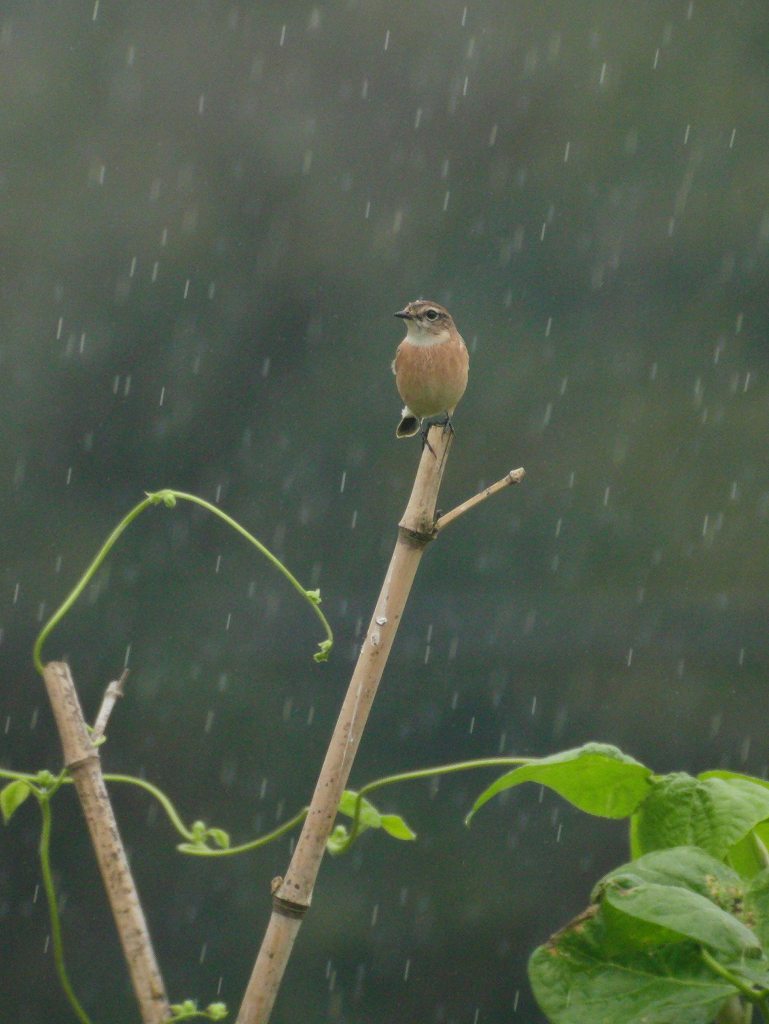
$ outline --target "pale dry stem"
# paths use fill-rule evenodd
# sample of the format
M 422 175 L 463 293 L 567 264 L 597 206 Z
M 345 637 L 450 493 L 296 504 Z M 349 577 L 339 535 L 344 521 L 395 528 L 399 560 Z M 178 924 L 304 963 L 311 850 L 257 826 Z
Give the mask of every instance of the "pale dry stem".
M 237 1024 L 267 1024 L 290 954 L 311 897 L 324 852 L 361 738 L 423 551 L 444 526 L 505 486 L 520 482 L 525 472 L 520 468 L 436 521 L 435 516 L 437 497 L 453 435 L 437 426 L 431 429 L 430 444 L 424 447 L 410 499 L 400 524 L 395 548 L 329 745 L 305 822 L 285 877 L 273 880 L 273 910 L 237 1019 Z
M 100 871 L 107 893 L 142 1018 L 143 1024 L 160 1024 L 170 1016 L 169 1004 L 143 912 L 102 774 L 98 750 L 89 734 L 69 667 L 65 662 L 51 662 L 44 666 L 44 680 L 61 740 L 65 766 L 72 778 L 83 810 Z

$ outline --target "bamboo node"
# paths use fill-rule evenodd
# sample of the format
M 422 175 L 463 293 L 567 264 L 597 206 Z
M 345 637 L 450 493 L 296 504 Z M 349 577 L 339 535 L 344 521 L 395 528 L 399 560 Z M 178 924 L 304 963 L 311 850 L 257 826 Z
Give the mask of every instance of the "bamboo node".
M 273 912 L 292 919 L 302 919 L 307 911 L 309 906 L 308 904 L 302 904 L 284 898 L 273 892 L 272 900 Z

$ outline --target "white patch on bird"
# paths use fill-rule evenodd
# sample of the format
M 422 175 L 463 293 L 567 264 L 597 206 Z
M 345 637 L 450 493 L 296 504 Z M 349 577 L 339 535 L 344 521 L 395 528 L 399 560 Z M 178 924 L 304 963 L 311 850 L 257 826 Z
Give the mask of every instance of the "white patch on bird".
M 431 327 L 425 327 L 416 320 L 411 320 L 407 322 L 407 337 L 409 342 L 417 346 L 426 347 L 446 342 L 450 340 L 450 333 L 448 329 L 443 329 L 437 332 Z

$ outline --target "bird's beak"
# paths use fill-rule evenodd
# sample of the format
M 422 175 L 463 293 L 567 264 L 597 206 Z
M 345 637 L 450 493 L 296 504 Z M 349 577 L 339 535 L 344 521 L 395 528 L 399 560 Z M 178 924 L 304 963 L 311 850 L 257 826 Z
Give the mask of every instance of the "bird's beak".
M 395 316 L 400 318 L 409 320 L 413 318 L 413 314 L 406 308 L 402 309 L 404 310 L 399 311 L 394 314 Z

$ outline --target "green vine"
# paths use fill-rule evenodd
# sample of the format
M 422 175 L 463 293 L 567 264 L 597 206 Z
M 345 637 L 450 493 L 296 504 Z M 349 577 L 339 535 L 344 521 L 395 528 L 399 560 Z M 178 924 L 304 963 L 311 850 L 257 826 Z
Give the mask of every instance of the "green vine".
M 172 825 L 185 841 L 177 846 L 177 850 L 191 855 L 209 857 L 224 856 L 245 853 L 262 847 L 286 834 L 302 823 L 308 812 L 306 807 L 273 830 L 253 840 L 231 847 L 228 833 L 222 829 L 207 827 L 204 822 L 196 821 L 188 828 L 184 823 L 169 798 L 157 787 L 145 780 L 131 776 L 115 774 L 104 774 L 105 782 L 121 783 L 134 785 L 147 791 L 160 803 Z M 209 842 L 215 845 L 210 847 Z
M 352 821 L 349 831 L 339 826 L 335 831 L 334 853 L 339 854 L 347 851 L 361 832 L 362 811 L 367 802 L 366 797 L 377 790 L 398 783 L 412 781 L 481 768 L 498 767 L 511 768 L 525 764 L 535 759 L 517 757 L 495 757 L 462 762 L 394 774 L 373 780 L 365 785 L 356 793 L 351 813 Z
M 50 857 L 52 826 L 51 799 L 63 784 L 70 781 L 63 770 L 57 777 L 45 770 L 34 775 L 8 771 L 0 771 L 0 776 L 13 780 L 0 791 L 0 808 L 4 822 L 8 823 L 13 814 L 30 795 L 35 796 L 41 815 L 41 829 L 38 847 L 38 853 L 44 890 L 48 909 L 55 969 L 62 989 L 74 1012 L 81 1024 L 93 1024 L 77 998 L 66 970 L 61 923 Z
M 170 489 L 165 489 L 158 492 L 150 493 L 129 512 L 114 529 L 102 546 L 74 588 L 40 631 L 33 648 L 33 661 L 38 673 L 43 674 L 42 648 L 46 639 L 69 611 L 105 560 L 117 541 L 131 523 L 147 508 L 161 504 L 168 508 L 173 508 L 179 499 L 197 504 L 218 517 L 250 542 L 288 581 L 312 607 L 326 632 L 326 638 L 318 644 L 319 649 L 314 655 L 314 660 L 321 662 L 326 661 L 333 645 L 333 635 L 329 622 L 320 608 L 321 599 L 319 590 L 307 590 L 275 555 L 271 552 L 254 536 L 230 516 L 211 503 L 194 495 Z

